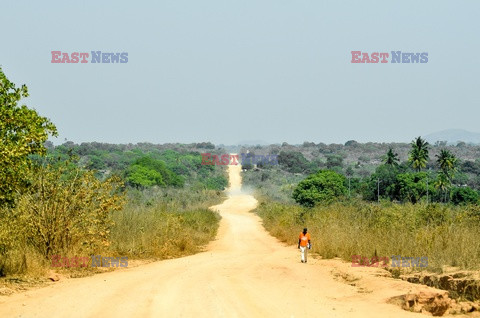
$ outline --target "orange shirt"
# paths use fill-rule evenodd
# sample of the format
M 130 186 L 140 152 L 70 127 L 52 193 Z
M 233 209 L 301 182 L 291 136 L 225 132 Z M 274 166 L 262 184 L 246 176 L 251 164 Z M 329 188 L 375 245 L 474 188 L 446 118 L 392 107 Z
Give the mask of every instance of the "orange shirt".
M 304 247 L 308 245 L 307 244 L 310 239 L 310 234 L 308 233 L 307 232 L 305 236 L 302 231 L 299 236 L 300 242 L 300 246 Z

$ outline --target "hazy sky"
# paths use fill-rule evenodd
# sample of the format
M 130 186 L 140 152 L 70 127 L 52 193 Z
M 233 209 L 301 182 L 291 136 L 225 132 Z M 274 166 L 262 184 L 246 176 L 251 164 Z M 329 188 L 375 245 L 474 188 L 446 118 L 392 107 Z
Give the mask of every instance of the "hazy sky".
M 411 141 L 415 136 L 450 128 L 480 131 L 480 82 L 480 1 L 345 1 L 295 0 L 141 1 L 17 1 L 4 1 L 0 4 L 2 35 L 0 46 L 0 64 L 11 81 L 28 86 L 31 96 L 25 103 L 53 121 L 59 130 L 61 143 L 65 138 L 75 142 L 94 141 L 120 143 L 151 142 L 155 143 L 208 141 L 231 144 L 244 140 L 298 143 L 305 141 L 323 142 L 368 141 Z M 351 50 L 367 52 L 428 52 L 428 64 L 351 64 Z M 51 64 L 51 50 L 66 52 L 128 52 L 128 64 Z

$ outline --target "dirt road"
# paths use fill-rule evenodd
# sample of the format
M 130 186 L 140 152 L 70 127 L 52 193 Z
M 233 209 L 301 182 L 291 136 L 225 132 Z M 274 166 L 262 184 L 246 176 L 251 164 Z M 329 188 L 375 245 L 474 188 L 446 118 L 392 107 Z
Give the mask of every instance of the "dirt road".
M 267 233 L 262 226 L 260 219 L 249 211 L 255 208 L 257 201 L 251 196 L 240 193 L 240 166 L 229 166 L 231 184 L 228 200 L 214 208 L 220 212 L 222 219 L 217 239 L 208 246 L 206 252 L 184 258 L 168 260 L 84 278 L 63 280 L 53 285 L 0 299 L 0 317 L 313 317 L 422 317 L 422 315 L 403 311 L 399 307 L 385 303 L 385 299 L 416 289 L 415 285 L 379 276 L 386 272 L 379 269 L 354 268 L 338 260 L 318 260 L 310 258 L 308 264 L 302 264 L 296 246 L 285 246 Z

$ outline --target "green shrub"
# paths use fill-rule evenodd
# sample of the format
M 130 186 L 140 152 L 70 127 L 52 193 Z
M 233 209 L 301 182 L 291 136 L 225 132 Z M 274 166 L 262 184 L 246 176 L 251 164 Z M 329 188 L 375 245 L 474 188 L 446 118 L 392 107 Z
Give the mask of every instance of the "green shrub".
M 36 168 L 31 177 L 31 184 L 27 192 L 18 197 L 15 207 L 0 209 L 0 216 L 2 220 L 0 228 L 0 254 L 3 258 L 0 262 L 0 273 L 15 272 L 26 270 L 25 266 L 28 253 L 34 253 L 33 258 L 40 256 L 46 261 L 54 254 L 68 255 L 78 253 L 90 254 L 105 251 L 109 244 L 109 234 L 113 225 L 111 215 L 113 211 L 120 210 L 124 204 L 123 196 L 120 191 L 122 184 L 119 179 L 114 177 L 103 181 L 98 180 L 91 171 L 85 171 L 67 162 L 58 167 L 50 164 Z
M 327 170 L 323 170 L 309 176 L 298 184 L 293 193 L 293 197 L 296 202 L 306 207 L 312 207 L 316 204 L 321 202 L 324 203 L 329 203 L 346 194 L 345 181 L 345 177 L 335 172 Z
M 228 186 L 228 182 L 227 178 L 221 175 L 219 176 L 215 176 L 207 178 L 205 184 L 206 182 L 206 185 L 207 189 L 214 190 L 223 190 Z
M 472 204 L 478 203 L 479 199 L 479 193 L 473 189 L 469 187 L 457 187 L 459 188 L 454 188 L 451 192 L 451 202 L 457 205 L 459 204 L 463 204 L 474 203 Z
M 184 179 L 167 168 L 165 162 L 155 159 L 150 156 L 145 156 L 136 160 L 126 171 L 126 180 L 129 185 L 136 187 L 147 187 L 155 185 L 160 186 L 171 186 L 182 187 L 184 183 Z

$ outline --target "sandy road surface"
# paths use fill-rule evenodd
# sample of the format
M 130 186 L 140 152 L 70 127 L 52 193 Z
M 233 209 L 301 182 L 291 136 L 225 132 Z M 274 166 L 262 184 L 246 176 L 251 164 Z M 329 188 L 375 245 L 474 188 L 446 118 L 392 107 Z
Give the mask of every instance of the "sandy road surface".
M 395 306 L 384 303 L 386 298 L 404 293 L 417 287 L 407 283 L 374 275 L 384 272 L 378 269 L 364 269 L 354 268 L 337 260 L 324 261 L 311 258 L 307 264 L 301 264 L 297 247 L 285 246 L 267 233 L 261 225 L 260 219 L 248 211 L 254 208 L 257 202 L 252 196 L 240 193 L 240 166 L 229 166 L 230 182 L 229 198 L 223 203 L 215 207 L 222 216 L 221 226 L 216 240 L 209 245 L 206 252 L 184 258 L 168 260 L 84 278 L 64 280 L 50 286 L 7 297 L 0 298 L 0 317 L 306 317 L 401 317 L 422 317 L 422 315 L 406 312 Z M 352 286 L 334 276 L 354 277 L 357 286 Z

